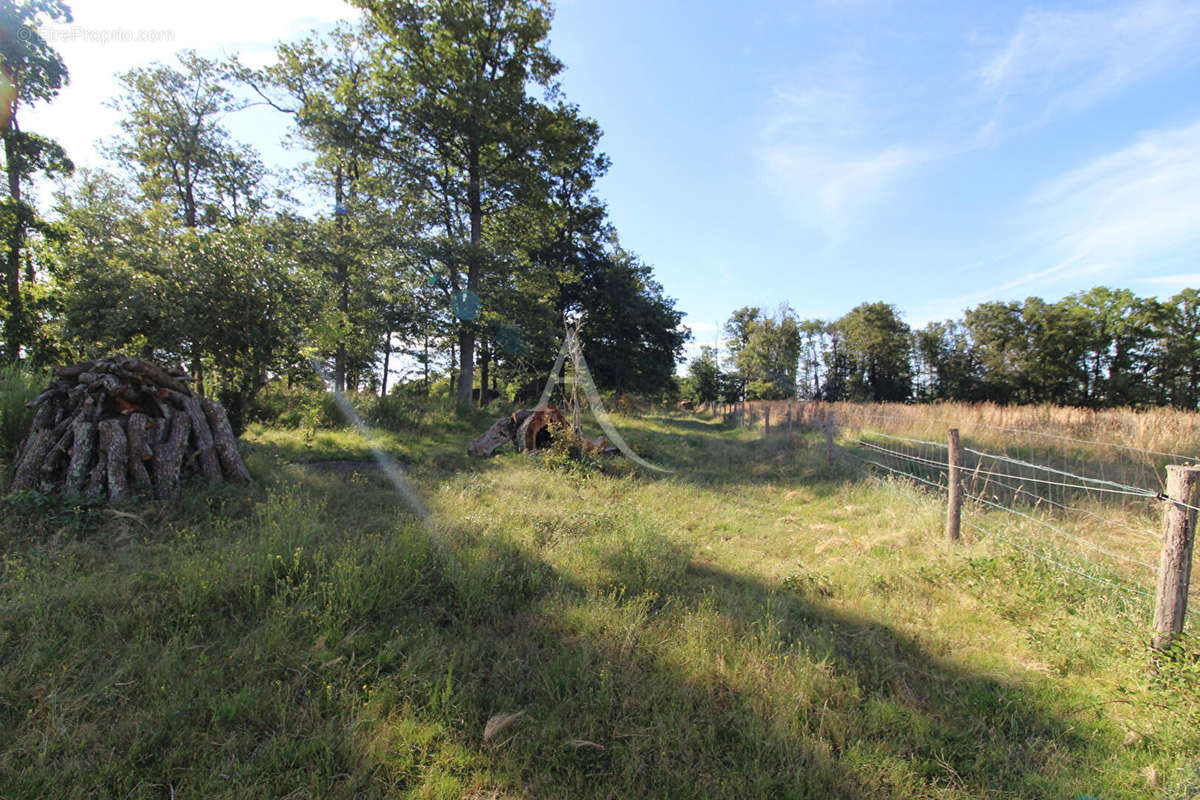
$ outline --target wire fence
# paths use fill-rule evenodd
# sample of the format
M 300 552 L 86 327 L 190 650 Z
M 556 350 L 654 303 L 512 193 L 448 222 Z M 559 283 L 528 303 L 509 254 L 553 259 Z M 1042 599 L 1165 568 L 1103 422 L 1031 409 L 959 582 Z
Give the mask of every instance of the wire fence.
M 1154 561 L 1161 535 L 1153 528 L 1164 497 L 1162 491 L 1073 469 L 963 445 L 958 470 L 967 513 L 962 523 L 972 530 L 1001 541 L 1058 569 L 1102 586 L 1119 589 L 1138 596 L 1151 597 L 1157 567 Z M 863 428 L 843 453 L 878 475 L 910 483 L 938 493 L 949 491 L 949 443 Z M 1018 525 L 996 525 L 996 514 L 1012 516 Z

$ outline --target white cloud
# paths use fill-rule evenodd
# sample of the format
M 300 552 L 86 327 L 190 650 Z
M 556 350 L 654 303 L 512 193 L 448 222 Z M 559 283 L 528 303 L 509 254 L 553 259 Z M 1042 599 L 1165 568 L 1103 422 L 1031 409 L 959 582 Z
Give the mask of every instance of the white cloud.
M 1131 3 L 1101 9 L 1072 11 L 1030 10 L 1023 15 L 1015 33 L 1000 46 L 989 51 L 976 75 L 981 85 L 996 97 L 1000 116 L 1031 115 L 1026 121 L 1038 122 L 1059 112 L 1081 109 L 1184 59 L 1196 59 L 1196 35 L 1200 28 L 1200 4 L 1186 0 L 1136 0 Z
M 766 184 L 782 198 L 796 219 L 818 229 L 830 240 L 838 243 L 877 206 L 904 175 L 929 157 L 923 150 L 898 142 L 881 142 L 874 140 L 872 118 L 860 88 L 851 85 L 839 87 L 815 87 L 799 91 L 776 91 L 771 115 L 764 126 L 758 157 Z
M 1019 287 L 1034 284 L 1041 286 L 1088 276 L 1134 282 L 1172 284 L 1177 277 L 1194 283 L 1195 274 L 1142 278 L 1146 274 L 1181 266 L 1194 266 L 1194 254 L 1200 250 L 1200 120 L 1186 127 L 1146 132 L 1133 144 L 1051 180 L 1028 199 L 1025 223 L 1030 251 L 1022 261 L 1039 260 L 1048 266 L 960 299 L 991 298 Z

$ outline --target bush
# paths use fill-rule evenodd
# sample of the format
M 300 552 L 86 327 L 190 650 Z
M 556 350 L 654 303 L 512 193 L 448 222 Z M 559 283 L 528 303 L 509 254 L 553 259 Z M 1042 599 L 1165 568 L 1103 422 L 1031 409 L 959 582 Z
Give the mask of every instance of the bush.
M 38 395 L 42 388 L 42 379 L 38 374 L 25 371 L 18 366 L 10 366 L 0 370 L 0 462 L 11 462 L 18 445 L 28 432 L 29 427 L 32 421 L 33 411 L 25 407 L 25 403 Z
M 280 384 L 271 384 L 264 388 L 256 398 L 247 419 L 271 427 L 312 430 L 341 428 L 350 424 L 337 404 L 333 393 L 319 388 L 303 387 L 287 388 Z M 351 405 L 365 424 L 391 431 L 409 431 L 428 426 L 446 426 L 455 424 L 456 414 L 454 399 L 446 397 L 427 397 L 403 393 L 390 394 L 382 398 L 370 392 L 353 392 L 345 394 Z

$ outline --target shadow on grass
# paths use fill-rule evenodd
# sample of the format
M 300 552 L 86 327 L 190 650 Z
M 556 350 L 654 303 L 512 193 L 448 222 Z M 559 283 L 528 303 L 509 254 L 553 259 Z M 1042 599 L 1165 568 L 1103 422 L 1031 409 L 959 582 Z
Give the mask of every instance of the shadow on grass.
M 572 542 L 583 564 L 552 564 L 547 555 L 485 529 L 454 525 L 441 529 L 447 546 L 397 517 L 385 487 L 362 476 L 306 478 L 307 490 L 326 498 L 318 508 L 283 490 L 237 525 L 218 512 L 177 539 L 175 549 L 131 550 L 125 562 L 99 571 L 27 579 L 0 621 L 0 723 L 14 735 L 0 749 L 0 796 L 317 797 L 766 797 L 827 798 L 1137 795 L 1105 774 L 1120 747 L 1105 730 L 1063 718 L 1031 690 L 959 669 L 881 621 L 854 619 L 836 609 L 822 588 L 795 581 L 775 586 L 719 569 L 651 530 Z M 525 714 L 485 741 L 488 720 L 507 711 Z
M 1118 750 L 1114 739 L 1057 716 L 1026 689 L 961 670 L 881 622 L 854 620 L 793 588 L 775 587 L 689 560 L 683 551 L 657 555 L 682 559 L 686 566 L 665 582 L 643 560 L 618 551 L 601 557 L 610 590 L 575 585 L 527 552 L 485 544 L 477 562 L 500 580 L 481 595 L 464 598 L 459 585 L 430 616 L 443 621 L 407 633 L 408 642 L 419 640 L 417 661 L 436 669 L 425 677 L 435 687 L 443 676 L 435 665 L 453 664 L 453 707 L 435 712 L 445 735 L 461 749 L 459 783 L 485 769 L 495 782 L 485 788 L 537 797 L 797 797 L 830 798 L 1018 796 L 1057 797 L 1106 791 L 1105 797 L 1120 795 L 1102 771 Z M 481 740 L 489 716 L 518 710 L 526 715 L 502 736 Z M 387 773 L 390 749 L 368 750 Z M 375 735 L 394 741 L 384 714 Z M 414 788 L 401 780 L 389 790 Z

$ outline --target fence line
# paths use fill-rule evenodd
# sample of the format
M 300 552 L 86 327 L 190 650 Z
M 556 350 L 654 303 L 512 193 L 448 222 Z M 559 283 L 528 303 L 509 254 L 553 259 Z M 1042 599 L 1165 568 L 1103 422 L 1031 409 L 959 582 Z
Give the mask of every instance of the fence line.
M 1021 551 L 1064 571 L 1071 573 L 1095 583 L 1123 590 L 1144 597 L 1152 597 L 1152 594 L 1140 588 L 1087 573 L 1049 557 L 993 530 L 976 524 L 969 519 L 964 519 L 963 524 L 987 536 L 992 536 Z M 868 475 L 869 479 L 907 499 L 919 508 L 923 507 L 919 500 L 910 493 L 900 489 L 895 481 L 886 481 L 875 475 Z M 847 455 L 854 457 L 853 454 L 843 451 Z
M 979 469 L 980 464 L 973 468 L 965 468 L 974 475 L 988 475 L 1088 491 L 1122 494 L 1150 499 L 1159 499 L 1159 493 L 1144 490 L 1130 491 L 1056 481 L 1006 473 Z M 1062 472 L 1052 468 L 1003 457 L 964 447 L 962 451 L 1001 461 L 1008 461 L 1033 469 L 1037 469 L 1087 480 L 1101 482 L 1099 480 Z M 945 463 L 888 449 L 860 439 L 858 443 L 875 450 L 940 468 L 946 468 Z M 862 431 L 869 434 L 878 435 L 873 431 Z M 1102 481 L 1107 484 L 1112 482 Z
M 1097 553 L 1155 571 L 1156 567 L 1152 564 L 1109 549 L 1067 531 L 1046 521 L 1005 505 L 974 494 L 964 492 L 963 496 L 978 503 L 1019 516 Z M 993 532 L 999 538 L 1046 561 L 1100 584 L 1118 586 L 1149 597 L 1153 595 L 1143 589 L 1125 586 L 1062 564 L 1026 547 L 1021 546 L 1009 538 Z M 945 483 L 937 482 L 898 468 L 842 450 L 847 455 L 869 466 L 877 467 L 903 478 L 916 481 L 940 491 L 949 488 Z M 947 465 L 914 455 L 884 448 L 859 440 L 860 444 L 895 457 L 945 470 L 949 469 Z M 1028 493 L 1039 500 L 1073 510 L 1085 511 L 1056 503 L 1052 500 Z M 1002 476 L 1022 480 L 1022 476 L 1005 474 Z M 1145 531 L 1129 528 L 1138 534 L 1149 535 Z M 968 522 L 969 527 L 980 530 L 979 526 Z M 915 440 L 923 445 L 930 443 Z M 1086 511 L 1095 518 L 1099 516 Z M 1095 488 L 1084 486 L 1079 489 Z
M 927 417 L 917 418 L 886 414 L 872 410 L 865 410 L 861 412 L 879 419 L 891 419 L 911 424 L 915 422 L 935 422 L 951 426 L 971 426 L 1024 435 L 1037 436 L 1076 443 L 1102 446 L 1150 455 L 1156 455 L 1188 461 L 1199 461 L 1200 456 L 1182 454 L 1137 447 L 1108 441 L 1074 437 L 1026 428 L 1014 428 L 994 425 L 989 423 L 970 420 L 953 420 L 937 417 Z
M 964 496 L 994 508 L 1014 514 L 1037 524 L 1041 525 L 1049 530 L 1105 555 L 1153 570 L 1157 568 L 1153 565 L 1139 560 L 1107 549 L 1090 541 L 1066 531 L 1059 527 L 1021 511 L 989 500 L 980 496 L 964 493 Z
M 981 474 L 989 476 L 989 483 L 994 483 L 1003 487 L 1014 494 L 1014 500 L 1022 494 L 1037 501 L 1034 505 L 1044 504 L 1090 517 L 1107 524 L 1116 525 L 1138 535 L 1161 541 L 1161 535 L 1132 525 L 1122 520 L 1105 517 L 1088 509 L 1060 502 L 1027 489 L 1024 485 L 1015 485 L 999 480 L 991 480 L 992 476 L 999 478 L 1009 478 L 1020 481 L 1031 481 L 1063 486 L 1071 485 L 1039 480 L 1031 477 L 974 469 L 963 467 L 973 477 Z M 872 450 L 898 458 L 921 464 L 943 472 L 949 470 L 946 463 L 882 447 L 870 442 L 860 439 L 856 443 Z

